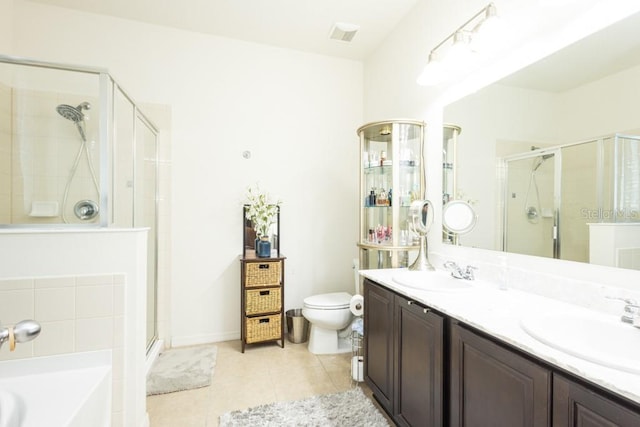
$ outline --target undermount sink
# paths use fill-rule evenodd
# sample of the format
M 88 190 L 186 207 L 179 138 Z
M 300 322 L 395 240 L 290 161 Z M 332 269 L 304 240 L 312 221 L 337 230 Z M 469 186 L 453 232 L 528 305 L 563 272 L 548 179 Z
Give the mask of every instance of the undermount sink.
M 522 319 L 520 323 L 522 329 L 538 341 L 571 355 L 604 366 L 640 375 L 640 330 L 613 317 L 593 315 L 579 315 L 551 314 Z
M 454 278 L 447 272 L 435 271 L 419 271 L 403 270 L 396 273 L 391 277 L 393 281 L 401 285 L 421 290 L 441 292 L 453 292 L 467 290 L 473 287 L 468 281 Z

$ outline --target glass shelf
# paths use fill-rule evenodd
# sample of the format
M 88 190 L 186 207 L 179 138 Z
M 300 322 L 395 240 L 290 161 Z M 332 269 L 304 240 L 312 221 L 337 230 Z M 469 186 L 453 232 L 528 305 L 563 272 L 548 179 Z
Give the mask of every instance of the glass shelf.
M 424 122 L 409 120 L 391 120 L 382 122 L 369 123 L 359 128 L 357 132 L 360 139 L 360 221 L 358 245 L 360 249 L 360 269 L 374 268 L 397 267 L 407 265 L 409 251 L 417 250 L 418 246 L 414 244 L 414 237 L 408 225 L 410 203 L 424 197 L 425 184 L 423 158 Z

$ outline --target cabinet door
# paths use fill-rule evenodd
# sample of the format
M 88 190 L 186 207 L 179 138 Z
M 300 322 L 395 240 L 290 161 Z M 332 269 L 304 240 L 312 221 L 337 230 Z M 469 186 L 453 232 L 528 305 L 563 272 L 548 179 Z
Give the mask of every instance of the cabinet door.
M 443 318 L 424 307 L 410 300 L 396 296 L 396 333 L 395 358 L 396 372 L 394 386 L 395 399 L 394 412 L 394 418 L 398 425 L 403 426 L 439 427 L 443 425 L 442 415 L 443 397 Z
M 567 426 L 576 427 L 635 427 L 640 426 L 640 413 L 632 411 L 623 406 L 574 382 L 558 375 L 554 375 L 553 394 L 553 425 L 559 427 Z
M 379 402 L 388 412 L 392 412 L 393 369 L 393 326 L 394 294 L 387 290 L 367 280 L 364 284 L 364 311 L 365 349 L 364 370 L 366 383 L 372 390 Z
M 451 389 L 450 416 L 451 426 L 477 427 L 491 427 L 548 426 L 550 422 L 550 402 L 551 375 L 549 371 L 517 354 L 454 323 L 451 329 Z

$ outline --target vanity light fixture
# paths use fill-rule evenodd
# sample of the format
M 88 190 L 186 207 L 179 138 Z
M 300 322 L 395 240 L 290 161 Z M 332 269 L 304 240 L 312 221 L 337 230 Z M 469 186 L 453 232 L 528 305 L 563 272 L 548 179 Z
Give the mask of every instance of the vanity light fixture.
M 496 38 L 500 35 L 499 20 L 495 3 L 490 3 L 482 9 L 449 35 L 431 50 L 427 64 L 417 80 L 418 85 L 429 86 L 434 86 L 441 83 L 449 76 L 469 64 L 475 53 L 481 52 L 496 43 Z M 441 57 L 437 51 L 444 46 L 449 41 L 453 42 L 447 52 Z

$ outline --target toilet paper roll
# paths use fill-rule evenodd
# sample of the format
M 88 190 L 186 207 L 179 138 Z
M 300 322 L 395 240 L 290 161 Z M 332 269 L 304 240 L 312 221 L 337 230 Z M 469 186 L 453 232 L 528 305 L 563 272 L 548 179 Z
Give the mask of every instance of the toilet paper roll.
M 356 316 L 360 316 L 363 314 L 363 310 L 364 300 L 362 295 L 356 294 L 351 298 L 350 303 L 350 311 Z
M 352 359 L 352 365 L 351 363 L 352 371 L 352 379 L 355 381 L 360 382 L 364 381 L 363 370 L 363 357 L 361 356 L 353 356 Z

